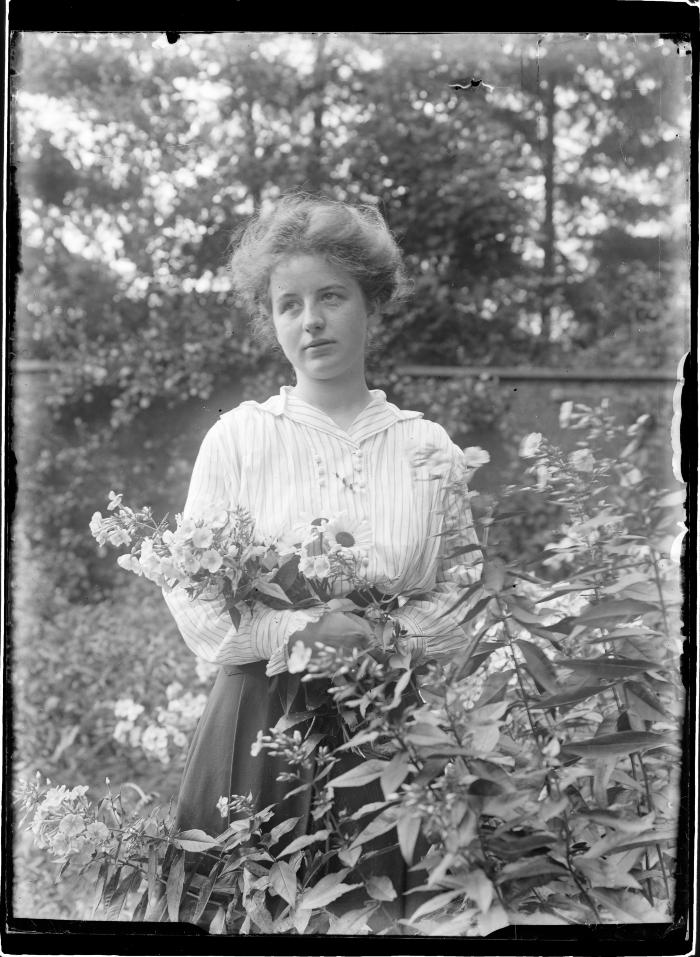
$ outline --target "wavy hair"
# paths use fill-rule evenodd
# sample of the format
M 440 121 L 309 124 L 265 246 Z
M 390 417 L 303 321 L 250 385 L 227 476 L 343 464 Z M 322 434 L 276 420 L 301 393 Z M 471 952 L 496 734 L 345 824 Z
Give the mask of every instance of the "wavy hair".
M 401 251 L 380 212 L 372 205 L 354 205 L 304 193 L 293 193 L 282 197 L 271 210 L 258 213 L 247 223 L 233 243 L 234 249 L 230 262 L 234 288 L 250 314 L 253 331 L 258 339 L 269 344 L 276 342 L 272 325 L 269 292 L 270 275 L 279 262 L 294 255 L 317 255 L 346 270 L 358 283 L 369 307 L 379 308 L 404 297 L 408 289 Z

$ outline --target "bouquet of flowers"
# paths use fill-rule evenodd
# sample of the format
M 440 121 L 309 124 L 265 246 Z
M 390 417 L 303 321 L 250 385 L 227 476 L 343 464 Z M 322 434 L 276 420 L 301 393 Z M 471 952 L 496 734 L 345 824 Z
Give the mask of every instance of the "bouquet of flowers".
M 343 513 L 329 518 L 320 517 L 302 521 L 290 531 L 276 538 L 257 535 L 252 517 L 242 508 L 215 509 L 203 517 L 194 519 L 176 515 L 173 529 L 167 517 L 157 523 L 149 507 L 132 508 L 122 503 L 123 495 L 110 491 L 106 517 L 95 511 L 89 527 L 98 544 L 129 548 L 117 557 L 117 565 L 166 589 L 181 586 L 192 598 L 223 599 L 236 628 L 241 621 L 240 603 L 259 602 L 271 608 L 282 609 L 354 612 L 388 627 L 387 637 L 395 631 L 389 613 L 399 605 L 399 597 L 382 593 L 387 583 L 369 582 L 365 574 L 372 537 L 367 523 L 351 523 Z

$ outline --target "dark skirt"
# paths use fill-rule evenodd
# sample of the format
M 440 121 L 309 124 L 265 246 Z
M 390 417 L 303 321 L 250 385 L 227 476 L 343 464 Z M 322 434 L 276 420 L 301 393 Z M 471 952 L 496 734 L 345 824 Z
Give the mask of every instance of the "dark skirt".
M 251 756 L 251 748 L 260 730 L 266 735 L 284 713 L 306 711 L 309 695 L 324 695 L 317 682 L 299 684 L 297 677 L 284 674 L 269 678 L 265 675 L 266 662 L 224 667 L 220 670 L 190 746 L 177 805 L 176 822 L 179 829 L 199 828 L 216 837 L 230 823 L 217 811 L 216 802 L 223 796 L 251 794 L 257 811 L 272 804 L 279 805 L 267 828 L 296 816 L 300 820 L 288 839 L 312 832 L 319 826 L 312 820 L 310 789 L 286 799 L 285 796 L 296 784 L 277 780 L 279 774 L 290 769 L 283 760 L 263 750 L 256 756 Z M 385 906 L 396 917 L 409 913 L 421 902 L 403 899 L 404 894 L 425 880 L 425 871 L 409 872 L 399 850 L 395 829 L 363 846 L 363 855 L 345 881 L 364 884 L 373 874 L 390 877 L 398 896 L 397 901 Z M 384 800 L 378 780 L 362 787 L 336 789 L 335 803 L 351 812 L 370 802 Z M 360 906 L 368 898 L 363 887 L 357 892 L 350 892 L 338 901 L 346 911 Z M 346 750 L 342 761 L 334 766 L 331 777 L 336 777 L 365 759 Z M 427 849 L 422 841 L 417 847 L 416 858 Z M 331 699 L 325 694 L 329 714 L 333 707 Z

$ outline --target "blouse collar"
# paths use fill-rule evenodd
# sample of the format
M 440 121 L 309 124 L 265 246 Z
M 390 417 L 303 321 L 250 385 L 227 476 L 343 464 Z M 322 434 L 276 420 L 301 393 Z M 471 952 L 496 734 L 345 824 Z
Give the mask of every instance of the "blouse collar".
M 294 394 L 291 386 L 282 386 L 279 395 L 272 397 L 260 405 L 260 409 L 276 416 L 284 416 L 294 421 L 313 427 L 357 444 L 377 433 L 383 431 L 397 422 L 422 417 L 422 412 L 400 409 L 395 405 L 387 401 L 385 392 L 378 389 L 370 390 L 371 400 L 352 423 L 347 432 L 339 427 L 329 415 Z

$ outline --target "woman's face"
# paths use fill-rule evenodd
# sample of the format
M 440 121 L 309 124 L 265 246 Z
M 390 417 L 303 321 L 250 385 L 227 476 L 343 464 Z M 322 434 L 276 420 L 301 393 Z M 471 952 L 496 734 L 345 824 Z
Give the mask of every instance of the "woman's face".
M 297 374 L 297 379 L 347 379 L 364 376 L 364 360 L 368 323 L 375 310 L 369 311 L 360 284 L 343 268 L 331 265 L 321 256 L 304 254 L 283 259 L 273 270 L 270 279 L 270 296 L 273 322 L 278 342 Z

